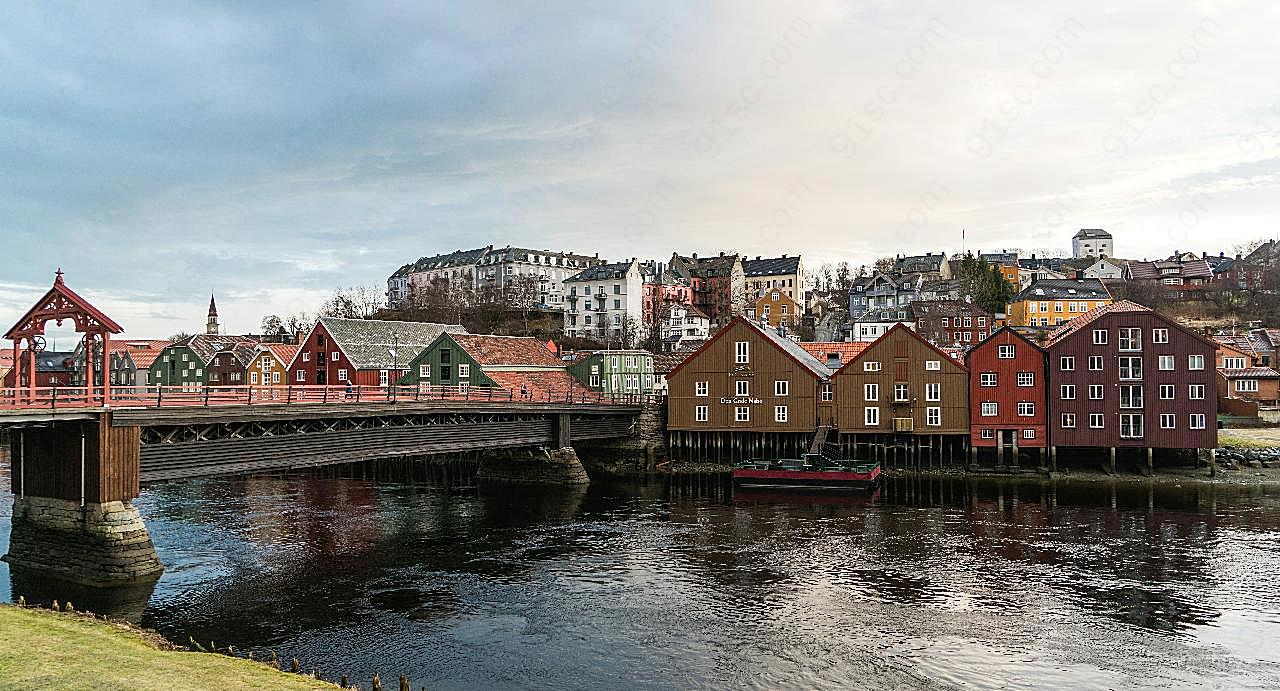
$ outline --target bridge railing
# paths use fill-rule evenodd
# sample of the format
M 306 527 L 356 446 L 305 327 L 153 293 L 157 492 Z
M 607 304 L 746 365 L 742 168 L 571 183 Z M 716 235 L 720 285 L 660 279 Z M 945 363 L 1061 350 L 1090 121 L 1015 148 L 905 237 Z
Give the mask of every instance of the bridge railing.
M 597 392 L 584 387 L 513 390 L 499 387 L 414 385 L 366 386 L 366 385 L 342 385 L 214 386 L 121 386 L 112 389 L 108 400 L 104 401 L 100 387 L 91 392 L 85 387 L 44 387 L 33 389 L 0 389 L 0 409 L 66 409 L 96 407 L 149 408 L 194 406 L 389 403 L 444 401 L 480 402 L 504 402 L 564 405 L 635 405 L 663 400 L 654 394 Z

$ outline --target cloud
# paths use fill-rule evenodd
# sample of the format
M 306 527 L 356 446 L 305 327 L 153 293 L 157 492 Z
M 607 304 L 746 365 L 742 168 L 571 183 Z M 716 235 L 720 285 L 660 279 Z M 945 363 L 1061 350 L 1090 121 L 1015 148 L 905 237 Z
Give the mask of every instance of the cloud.
M 7 283 L 42 287 L 60 265 L 78 291 L 116 310 L 134 337 L 201 328 L 208 294 L 214 290 L 229 328 L 253 329 L 263 313 L 314 309 L 333 286 L 380 282 L 400 265 L 421 255 L 493 243 L 569 249 L 615 257 L 736 249 L 752 255 L 784 252 L 859 263 L 899 251 L 956 250 L 963 227 L 970 246 L 1066 247 L 1079 226 L 1115 230 L 1119 252 L 1141 258 L 1183 249 L 1214 251 L 1275 231 L 1280 87 L 1257 77 L 1255 66 L 1278 63 L 1276 42 L 1267 33 L 1280 9 L 1264 3 L 1045 7 L 872 2 L 583 4 L 554 2 L 525 7 L 493 4 L 377 7 L 236 3 L 195 6 L 13 6 L 0 30 L 0 213 Z M 0 291 L 0 321 L 16 319 L 25 305 L 21 292 Z

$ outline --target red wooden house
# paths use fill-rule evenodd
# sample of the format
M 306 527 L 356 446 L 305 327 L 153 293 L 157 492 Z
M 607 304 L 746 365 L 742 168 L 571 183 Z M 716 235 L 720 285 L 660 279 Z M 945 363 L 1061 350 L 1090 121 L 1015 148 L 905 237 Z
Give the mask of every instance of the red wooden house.
M 995 448 L 997 465 L 1005 465 L 1007 448 L 1016 466 L 1020 449 L 1038 448 L 1041 462 L 1048 443 L 1047 432 L 1046 367 L 1045 352 L 1035 343 L 1012 328 L 1004 327 L 992 334 L 968 352 L 965 361 L 970 373 L 970 441 L 971 457 L 976 460 L 979 448 Z
M 1111 448 L 1113 462 L 1116 448 L 1213 449 L 1217 447 L 1214 343 L 1149 309 L 1127 300 L 1094 309 L 1054 330 L 1047 343 L 1049 378 L 1049 416 L 1051 459 L 1057 446 Z
M 467 333 L 463 326 L 427 323 L 321 317 L 299 346 L 288 368 L 289 383 L 293 385 L 339 385 L 348 382 L 362 386 L 385 386 L 406 374 L 411 361 L 443 332 Z

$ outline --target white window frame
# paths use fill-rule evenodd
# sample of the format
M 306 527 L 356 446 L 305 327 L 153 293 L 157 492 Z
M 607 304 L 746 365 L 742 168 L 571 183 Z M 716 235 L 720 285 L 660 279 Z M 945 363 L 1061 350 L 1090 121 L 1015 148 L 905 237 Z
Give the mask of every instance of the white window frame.
M 735 396 L 740 397 L 746 397 L 750 396 L 750 381 L 740 379 L 735 381 Z
M 419 364 L 419 377 L 422 379 L 429 379 L 431 376 L 431 366 L 428 362 L 427 364 Z
M 1092 332 L 1092 345 L 1108 345 L 1108 331 L 1104 329 L 1094 329 Z
M 1169 329 L 1165 328 L 1152 328 L 1152 344 L 1165 344 L 1169 342 Z
M 879 407 L 873 406 L 866 406 L 864 409 L 864 426 L 871 427 L 879 426 L 879 414 L 880 410 Z
M 980 417 L 997 417 L 999 414 L 999 406 L 997 401 L 983 401 L 980 405 Z
M 1060 422 L 1060 426 L 1065 429 L 1074 429 L 1076 426 L 1076 413 L 1062 413 Z
M 735 422 L 750 422 L 750 406 L 737 406 L 735 409 Z
M 864 401 L 875 402 L 879 401 L 878 392 L 879 394 L 879 387 L 878 383 L 866 383 L 864 386 Z
M 338 369 L 337 372 L 337 380 L 341 382 L 346 382 L 348 373 L 346 369 Z
M 980 439 L 994 439 L 994 430 L 989 428 L 982 428 L 980 431 Z
M 1060 387 L 1060 400 L 1075 400 L 1076 396 L 1076 384 L 1062 384 Z
M 1205 355 L 1193 355 L 1188 355 L 1188 370 L 1203 370 L 1204 368 Z
M 1135 327 L 1123 327 L 1118 329 L 1118 350 L 1122 352 L 1140 352 L 1142 349 L 1142 329 Z
M 331 353 L 331 359 L 334 363 L 335 362 L 339 361 L 340 353 L 336 350 Z
M 1160 413 L 1159 420 L 1160 429 L 1169 430 L 1176 428 L 1176 414 L 1170 413 Z
M 1174 400 L 1176 396 L 1176 385 L 1172 384 L 1160 384 L 1159 387 L 1158 396 L 1159 400 Z
M 789 380 L 774 380 L 774 397 L 785 397 L 789 396 Z
M 709 419 L 709 407 L 706 405 L 695 405 L 695 422 L 707 422 Z
M 1158 371 L 1173 371 L 1175 368 L 1175 355 L 1157 355 L 1157 363 Z
M 297 370 L 295 377 L 296 382 L 305 382 L 305 374 L 306 374 L 304 370 Z
M 926 408 L 926 426 L 935 427 L 941 426 L 941 407 L 931 406 Z
M 1189 415 L 1189 428 L 1195 430 L 1206 429 L 1206 415 L 1202 413 L 1193 413 Z
M 695 381 L 695 397 L 705 397 L 709 396 L 709 382 L 705 381 Z
M 1031 371 L 1019 371 L 1017 374 L 1017 386 L 1022 387 L 1035 387 L 1035 373 Z
M 1003 344 L 998 346 L 997 359 L 1014 359 L 1016 356 L 1016 350 L 1014 344 Z
M 1143 413 L 1120 413 L 1119 418 L 1120 439 L 1141 439 L 1145 437 L 1145 422 Z M 1134 423 L 1137 422 L 1137 430 L 1135 434 Z M 1126 433 L 1126 426 L 1128 429 Z
M 1035 403 L 1028 401 L 1019 401 L 1017 404 L 1017 415 L 1020 417 L 1035 417 Z
M 1075 356 L 1060 356 L 1060 371 L 1074 371 L 1075 367 Z
M 778 405 L 774 407 L 775 419 L 775 423 L 788 423 L 788 406 L 784 405 Z
M 1258 379 L 1237 379 L 1235 385 L 1235 390 L 1240 393 L 1258 393 Z
M 1105 389 L 1103 384 L 1089 384 L 1089 400 L 1103 400 L 1105 397 Z
M 1022 432 L 1023 439 L 1036 439 L 1036 431 L 1033 429 L 1024 429 Z
M 927 360 L 925 363 L 925 371 L 940 371 L 940 360 Z
M 1105 429 L 1105 415 L 1101 413 L 1089 413 L 1089 429 Z
M 865 361 L 864 364 L 864 372 L 876 372 L 881 371 L 881 363 L 878 361 Z
M 979 376 L 980 387 L 988 388 L 997 386 L 998 376 L 996 372 L 982 372 Z
M 1205 400 L 1206 385 L 1202 384 L 1188 384 L 1188 400 Z
M 1103 371 L 1105 366 L 1105 361 L 1102 355 L 1090 355 L 1088 358 L 1088 371 Z
M 894 387 L 894 402 L 910 402 L 910 388 L 909 383 L 895 382 Z
M 928 402 L 941 402 L 941 383 L 925 383 L 925 400 Z
M 735 364 L 749 364 L 749 341 L 737 341 L 735 344 Z

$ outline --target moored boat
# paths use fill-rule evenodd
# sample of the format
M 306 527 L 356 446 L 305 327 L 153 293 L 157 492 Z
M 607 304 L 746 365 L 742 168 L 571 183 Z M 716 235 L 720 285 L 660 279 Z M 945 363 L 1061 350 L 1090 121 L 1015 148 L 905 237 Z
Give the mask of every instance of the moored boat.
M 863 489 L 872 487 L 877 483 L 881 470 L 879 463 L 854 460 L 834 460 L 810 454 L 806 459 L 752 459 L 736 464 L 732 473 L 733 481 L 737 487 L 774 487 L 828 489 Z

